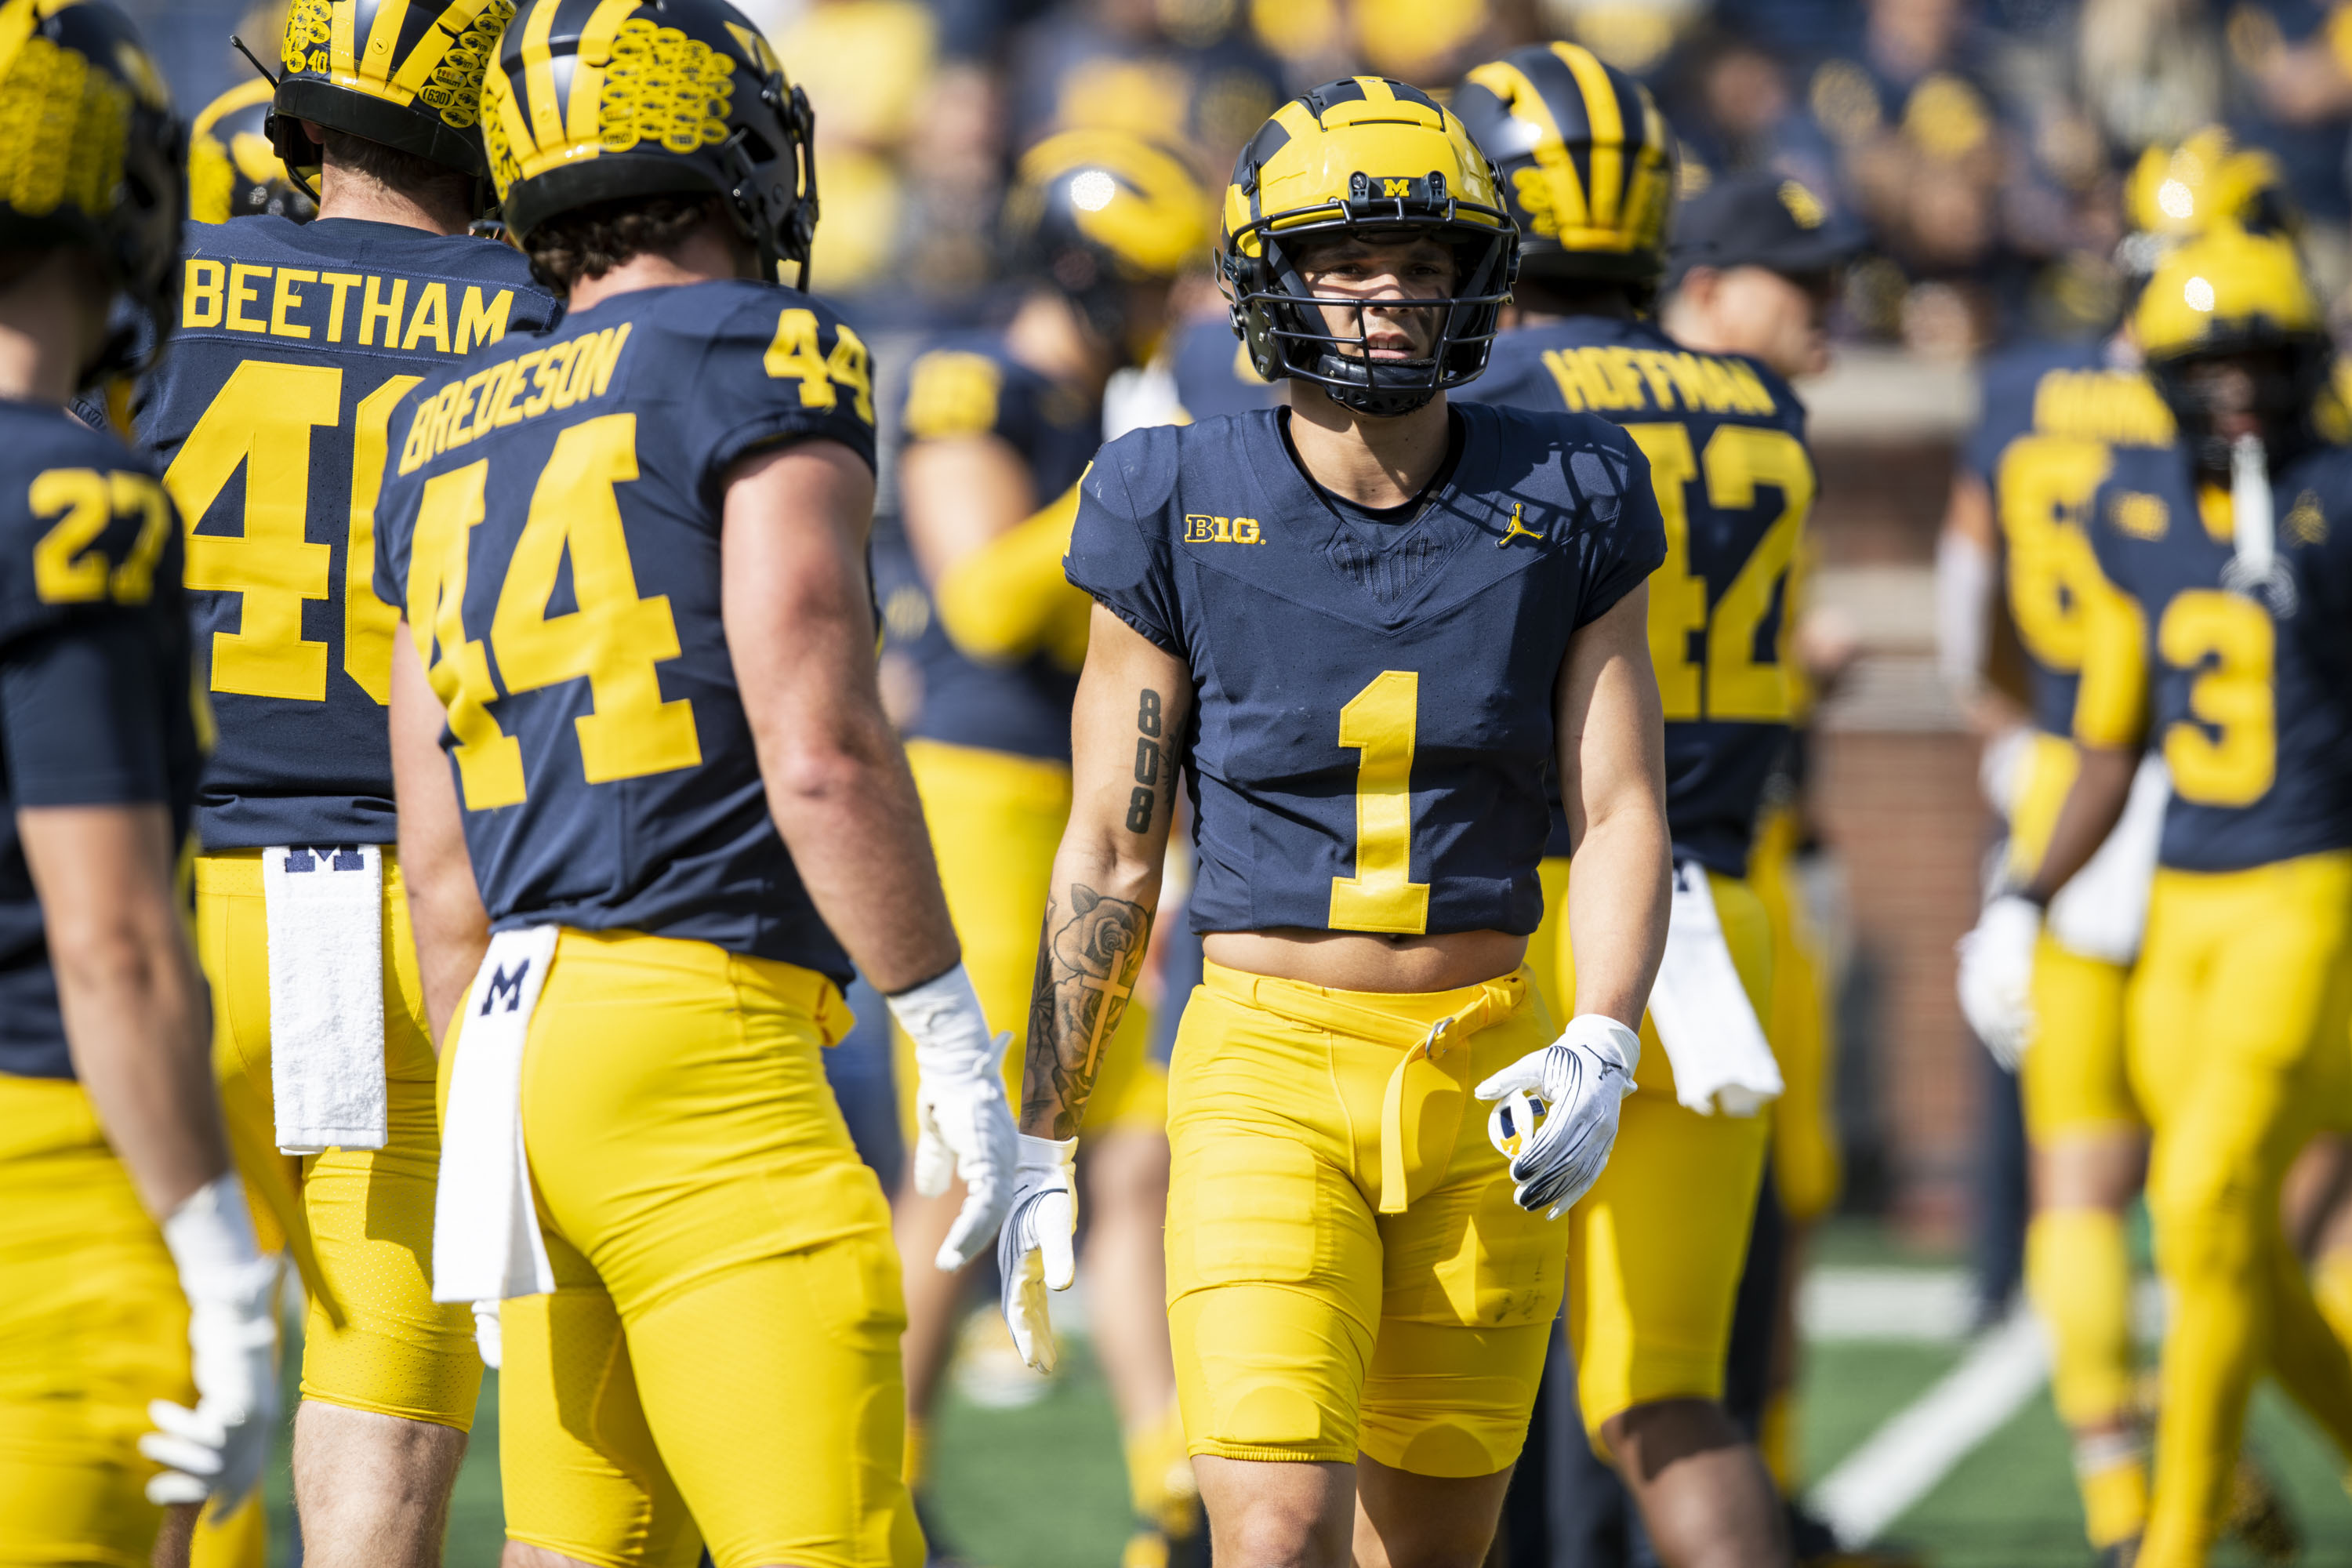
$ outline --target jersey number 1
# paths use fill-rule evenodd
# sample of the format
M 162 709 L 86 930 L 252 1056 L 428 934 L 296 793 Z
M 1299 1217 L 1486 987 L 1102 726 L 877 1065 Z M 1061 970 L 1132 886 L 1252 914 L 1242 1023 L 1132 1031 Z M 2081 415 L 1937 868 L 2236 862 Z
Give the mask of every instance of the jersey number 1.
M 1401 934 L 1426 933 L 1430 886 L 1411 880 L 1412 799 L 1411 774 L 1416 743 L 1418 672 L 1389 670 L 1379 675 L 1341 709 L 1338 744 L 1360 752 L 1356 792 L 1357 843 L 1355 876 L 1332 878 L 1328 923 L 1331 929 Z

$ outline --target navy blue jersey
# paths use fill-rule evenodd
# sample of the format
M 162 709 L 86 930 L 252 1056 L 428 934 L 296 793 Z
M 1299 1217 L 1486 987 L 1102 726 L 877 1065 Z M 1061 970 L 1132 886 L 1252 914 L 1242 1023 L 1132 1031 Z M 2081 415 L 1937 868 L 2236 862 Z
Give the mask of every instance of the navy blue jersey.
M 1649 322 L 1580 317 L 1518 330 L 1497 338 L 1487 372 L 1465 392 L 1483 402 L 1530 408 L 1594 412 L 1621 426 L 1646 455 L 1667 542 L 1665 561 L 1651 582 L 1647 627 L 1664 713 L 1668 817 L 1675 852 L 1728 876 L 1743 876 L 1764 789 L 1793 718 L 1799 693 L 1788 659 L 1788 584 L 1815 489 L 1815 468 L 1804 441 L 1804 408 L 1785 381 L 1748 357 L 1699 354 L 1684 349 Z M 1549 854 L 1569 853 L 1566 815 L 1556 808 Z
M 1990 362 L 1982 375 L 1982 419 L 1961 452 L 1962 466 L 1988 487 L 1998 525 L 2004 597 L 2026 662 L 2032 720 L 2045 733 L 2070 734 L 2084 647 L 2086 598 L 2098 574 L 2083 527 L 2090 497 L 2106 468 L 2109 446 L 2165 446 L 2173 439 L 2173 419 L 2149 380 L 2137 370 L 2115 367 L 2098 342 L 2041 342 L 2016 347 Z
M 39 906 L 23 849 L 16 813 L 26 808 L 163 804 L 171 809 L 174 841 L 184 836 L 199 764 L 190 640 L 181 580 L 183 549 L 176 515 L 149 465 L 111 435 L 94 432 L 55 406 L 0 401 L 0 1075 L 49 1078 L 73 1077 Z
M 911 365 L 900 427 L 906 444 L 993 436 L 1008 443 L 1031 470 L 1035 507 L 1042 509 L 1068 491 L 1101 444 L 1100 404 L 1075 395 L 1010 357 L 1001 333 L 961 334 L 928 349 Z M 908 732 L 921 738 L 1066 763 L 1070 756 L 1070 714 L 1077 683 L 1076 672 L 1042 651 L 1013 662 L 975 659 L 961 650 L 934 615 L 904 647 L 921 677 L 922 706 Z
M 1277 401 L 1276 386 L 1256 374 L 1244 344 L 1238 340 L 1225 313 L 1194 317 L 1175 324 L 1168 361 L 1184 422 L 1274 406 Z
M 1599 419 L 1462 406 L 1460 458 L 1411 521 L 1379 524 L 1344 516 L 1304 474 L 1286 445 L 1284 409 L 1136 431 L 1106 447 L 1082 487 L 1066 574 L 1141 634 L 1188 663 L 1196 690 L 1187 744 L 1199 865 L 1190 917 L 1198 932 L 1298 928 L 1416 934 L 1475 930 L 1533 932 L 1543 910 L 1538 875 L 1558 753 L 1552 694 L 1573 633 L 1635 588 L 1664 557 L 1666 546 L 1643 457 L 1622 434 Z
M 155 458 L 189 530 L 187 576 L 197 634 L 205 645 L 219 737 L 200 795 L 196 827 L 206 848 L 394 841 L 396 835 L 385 712 L 395 611 L 372 592 L 375 499 L 394 405 L 422 378 L 507 335 L 545 327 L 558 307 L 533 285 L 523 256 L 503 244 L 362 220 L 253 217 L 186 227 L 178 327 L 138 395 L 134 428 Z
M 2095 609 L 2075 733 L 2088 744 L 2158 746 L 2173 783 L 2159 850 L 2161 864 L 2195 871 L 2231 871 L 2352 846 L 2352 450 L 2328 447 L 2289 465 L 2273 481 L 2279 557 L 2294 577 L 2296 605 L 2282 618 L 2263 598 L 2222 588 L 2223 571 L 2233 556 L 2229 492 L 2201 486 L 2181 449 L 2118 449 L 2093 503 L 2092 542 L 2104 576 L 2125 598 L 2106 595 Z
M 569 317 L 550 333 L 507 342 L 428 380 L 396 409 L 380 514 L 378 593 L 402 606 L 443 704 L 473 868 L 495 930 L 550 921 L 588 930 L 623 928 L 713 944 L 847 977 L 845 955 L 815 910 L 771 816 L 720 620 L 721 514 L 728 469 L 751 451 L 806 438 L 832 438 L 873 461 L 870 368 L 865 345 L 823 305 L 793 290 L 750 282 L 717 281 L 624 293 Z

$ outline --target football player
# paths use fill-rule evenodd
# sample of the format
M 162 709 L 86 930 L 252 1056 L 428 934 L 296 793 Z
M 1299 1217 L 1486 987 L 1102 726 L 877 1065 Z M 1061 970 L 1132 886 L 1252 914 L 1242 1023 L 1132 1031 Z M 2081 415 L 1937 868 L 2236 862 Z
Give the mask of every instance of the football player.
M 1675 921 L 1688 931 L 1693 963 L 1664 972 L 1645 1030 L 1638 1091 L 1626 1104 L 1616 1157 L 1574 1215 L 1568 1325 L 1584 1425 L 1632 1489 L 1664 1562 L 1769 1563 L 1787 1559 L 1780 1505 L 1756 1450 L 1720 1405 L 1734 1309 L 1770 1130 L 1761 1110 L 1782 1088 L 1760 1021 L 1769 1014 L 1771 959 L 1768 914 L 1746 879 L 1764 784 L 1788 742 L 1792 709 L 1785 591 L 1816 485 L 1800 402 L 1773 368 L 1732 353 L 1693 353 L 1652 321 L 1675 184 L 1671 134 L 1645 89 L 1574 44 L 1535 46 L 1472 70 L 1454 104 L 1482 145 L 1496 153 L 1526 251 L 1509 323 L 1475 396 L 1522 407 L 1595 412 L 1618 424 L 1647 457 L 1668 549 L 1649 589 L 1647 635 L 1665 717 L 1668 811 L 1679 875 Z M 1711 286 L 1769 293 L 1836 265 L 1851 244 L 1805 194 L 1807 226 L 1780 191 L 1734 186 L 1728 230 L 1784 239 L 1773 268 L 1716 267 Z M 1565 916 L 1570 910 L 1570 823 L 1555 815 L 1546 862 L 1547 918 L 1530 956 L 1547 991 L 1566 1009 L 1580 989 Z M 1808 310 L 1785 330 L 1807 343 Z
M 437 1154 L 434 1065 L 401 881 L 386 721 L 395 610 L 373 590 L 374 508 L 393 407 L 424 375 L 509 332 L 543 327 L 557 309 L 514 249 L 467 236 L 489 193 L 478 121 L 482 68 L 512 7 L 504 0 L 466 0 L 429 19 L 385 0 L 312 0 L 289 11 L 264 135 L 283 164 L 310 171 L 320 199 L 316 222 L 260 214 L 191 225 L 183 245 L 174 342 L 139 392 L 134 418 L 189 529 L 187 577 L 220 734 L 198 800 L 198 946 L 215 994 L 215 1053 L 239 1162 L 291 1239 L 310 1296 L 292 1465 L 306 1553 L 320 1563 L 437 1563 L 447 1507 L 483 1370 L 468 1311 L 432 1301 L 427 1271 Z M 256 160 L 252 133 L 230 132 L 227 156 Z
M 207 996 L 185 930 L 175 873 L 200 760 L 177 519 L 147 462 L 66 412 L 77 390 L 127 370 L 169 327 L 184 143 L 158 69 L 128 18 L 102 0 L 0 8 L 0 1555 L 16 1563 L 146 1565 L 172 1507 L 162 1562 L 182 1562 L 199 1503 L 229 1514 L 256 1490 L 276 1413 L 274 1265 L 260 1256 L 206 1066 Z
M 914 1568 L 924 1548 L 902 1479 L 901 1287 L 882 1189 L 856 1155 L 819 1057 L 850 1024 L 841 992 L 855 959 L 917 1044 L 919 1172 L 941 1184 L 960 1167 L 971 1194 L 935 1261 L 956 1269 L 990 1243 L 1008 1196 L 1014 1134 L 993 1044 L 941 898 L 916 793 L 880 701 L 866 551 L 873 496 L 871 363 L 857 334 L 806 294 L 770 282 L 786 258 L 805 266 L 814 219 L 808 106 L 754 26 L 721 0 L 530 1 L 506 30 L 482 99 L 489 163 L 509 230 L 568 309 L 560 329 L 492 347 L 426 379 L 394 415 L 383 493 L 378 591 L 403 607 L 391 717 L 403 847 L 428 1011 L 437 1027 L 467 1004 L 444 1056 L 447 1091 L 432 1279 L 439 1300 L 503 1297 L 500 1458 L 510 1563 L 692 1563 L 702 1542 L 719 1568 L 800 1563 Z
M 1769 1004 L 1762 1019 L 1785 1089 L 1773 1102 L 1768 1170 L 1780 1224 L 1758 1227 L 1757 1240 L 1778 1234 L 1774 1325 L 1759 1380 L 1765 1392 L 1757 1436 L 1759 1453 L 1790 1507 L 1799 1554 L 1826 1554 L 1828 1530 L 1798 1503 L 1801 1486 L 1795 1411 L 1798 1342 L 1795 1307 L 1811 1227 L 1833 1205 L 1842 1179 L 1842 1158 L 1832 1107 L 1835 1026 L 1831 966 L 1810 910 L 1800 864 L 1809 721 L 1819 679 L 1833 679 L 1850 651 L 1798 626 L 1785 641 L 1792 731 L 1762 793 L 1747 878 L 1768 915 L 1771 960 Z M 1703 353 L 1748 355 L 1789 381 L 1829 369 L 1828 316 L 1843 270 L 1865 243 L 1859 226 L 1832 211 L 1801 182 L 1761 173 L 1725 176 L 1681 206 L 1659 313 L 1660 325 L 1678 343 Z M 1810 541 L 1802 541 L 1782 585 L 1782 620 L 1801 618 Z
M 2052 1338 L 2053 1402 L 2070 1431 L 2088 1540 L 2097 1552 L 2137 1540 L 2147 1524 L 2148 1469 L 2133 1346 L 2126 1211 L 2141 1186 L 2147 1137 L 2127 1069 L 2124 997 L 2140 939 L 2165 787 L 2159 757 L 2141 761 L 2137 816 L 2051 913 L 2005 929 L 1990 921 L 1964 943 L 1962 999 L 1995 1057 L 2018 1075 L 2031 1162 L 2032 1215 L 2026 1235 L 2026 1289 Z M 2128 319 L 2103 342 L 2031 342 L 1999 356 L 1985 370 L 1984 420 L 1962 452 L 1938 553 L 1947 655 L 1967 701 L 1993 732 L 1986 764 L 2010 829 L 2004 876 L 2032 878 L 2079 763 L 2072 734 L 2096 566 L 2082 521 L 2114 447 L 2164 447 L 2175 437 L 2171 414 L 2143 370 Z M 2265 153 L 2235 148 L 2219 129 L 2198 132 L 2172 153 L 2151 148 L 2127 182 L 2125 266 L 2144 279 L 2162 252 L 2221 221 L 2274 230 L 2280 226 L 2277 172 Z M 1983 674 L 1991 596 L 1997 592 L 2013 630 L 2026 684 L 2021 722 Z M 2006 986 L 2030 988 L 2034 1031 L 2029 1048 L 1976 998 Z
M 1666 552 L 1639 449 L 1602 420 L 1450 404 L 1445 395 L 1482 372 L 1518 245 L 1491 166 L 1459 120 L 1413 87 L 1360 76 L 1331 82 L 1282 106 L 1244 149 L 1226 195 L 1219 266 L 1259 374 L 1289 380 L 1290 406 L 1134 432 L 1104 448 L 1082 486 L 1067 574 L 1097 600 L 1074 721 L 1075 806 L 1054 870 L 1031 1025 L 1016 1206 L 1000 1244 L 1008 1322 L 1032 1360 L 1051 1355 L 1045 1292 L 1069 1283 L 1075 1138 L 1133 990 L 1157 902 L 1178 767 L 1189 766 L 1199 871 L 1188 907 L 1206 950 L 1171 1062 L 1169 1307 L 1185 1428 L 1221 1563 L 1473 1565 L 1483 1561 L 1532 1403 L 1565 1279 L 1570 1227 L 1552 1226 L 1599 1174 L 1643 1054 L 1634 1031 L 1664 938 L 1668 867 L 1655 690 L 1645 647 L 1643 581 Z M 1582 858 L 1572 913 L 1585 967 L 1580 1015 L 1556 1030 L 1524 958 L 1541 915 L 1547 780 L 1558 770 Z
M 2221 1522 L 2252 1382 L 2268 1366 L 2347 1454 L 2352 1452 L 2352 1363 L 2320 1313 L 2280 1220 L 2280 1184 L 2286 1165 L 2342 1089 L 2352 991 L 2352 648 L 2341 633 L 2352 608 L 2352 531 L 2336 522 L 2352 508 L 2352 453 L 2321 445 L 2311 426 L 2329 359 L 2319 311 L 2289 240 L 2222 226 L 2160 261 L 2133 314 L 2135 338 L 2179 432 L 2175 446 L 2109 448 L 2087 512 L 2095 564 L 2072 725 L 2079 761 L 2036 868 L 2000 894 L 1987 916 L 2032 926 L 2121 816 L 2142 747 L 2159 749 L 2172 778 L 2142 950 L 2125 1000 L 2130 1085 L 2155 1131 L 2147 1188 L 2157 1258 L 2170 1291 L 2152 1501 L 2136 1561 L 2146 1568 L 2201 1564 Z M 2036 1022 L 2029 1005 L 1995 1024 L 2030 1038 Z
M 1171 281 L 1205 250 L 1210 200 L 1178 155 L 1121 132 L 1081 130 L 1052 137 L 1024 155 L 1007 203 L 1008 240 L 1027 289 L 1006 325 L 940 341 L 912 361 L 903 414 L 897 489 L 908 542 L 935 611 L 907 647 L 922 689 L 907 747 L 951 913 L 985 1011 L 1012 1029 L 1006 1079 L 1017 1096 L 1028 1002 L 1052 860 L 1069 815 L 1070 712 L 1091 602 L 1062 577 L 1077 479 L 1102 439 L 1104 387 L 1115 370 L 1150 359 L 1165 326 Z M 1126 1436 L 1133 1503 L 1143 1532 L 1182 1531 L 1193 1514 L 1165 1332 L 1160 1235 L 1166 1207 L 1165 1070 L 1147 1059 L 1148 1021 L 1137 1008 L 1113 1043 L 1089 1121 L 1090 1291 L 1097 1306 L 1096 1336 Z M 956 1192 L 900 1194 L 895 1222 L 909 1287 L 906 1348 L 912 1481 L 920 1487 L 925 1426 L 953 1340 L 961 1281 L 912 1265 L 935 1254 L 962 1200 Z M 911 1041 L 898 1034 L 905 1117 L 913 1123 Z

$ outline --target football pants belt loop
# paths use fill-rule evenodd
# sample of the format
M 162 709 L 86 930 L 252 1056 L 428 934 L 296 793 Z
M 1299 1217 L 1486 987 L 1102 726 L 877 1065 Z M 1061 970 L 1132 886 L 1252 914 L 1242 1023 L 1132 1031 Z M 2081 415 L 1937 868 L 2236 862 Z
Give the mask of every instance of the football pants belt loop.
M 1378 1212 L 1386 1215 L 1407 1210 L 1406 1104 L 1416 1066 L 1431 1063 L 1481 1031 L 1516 1016 L 1531 1004 L 1534 993 L 1525 970 L 1481 984 L 1465 1005 L 1431 1025 L 1355 1003 L 1322 988 L 1299 987 L 1318 994 L 1308 1005 L 1288 983 L 1238 974 L 1253 1005 L 1311 1027 L 1330 1028 L 1399 1047 L 1402 1053 L 1385 1082 L 1380 1131 L 1381 1184 Z M 1444 1168 L 1444 1158 L 1431 1159 L 1440 1151 L 1423 1150 L 1423 1169 Z M 1465 1104 L 1468 1099 L 1466 1085 L 1454 1087 Z M 1451 1134 L 1458 1135 L 1458 1116 Z
M 433 1267 L 434 1300 L 444 1302 L 480 1302 L 553 1291 L 556 1284 L 539 1226 L 521 1122 L 520 1081 L 528 1029 L 555 952 L 560 927 L 546 924 L 496 933 L 466 997 L 460 1027 L 450 1047 L 458 1053 L 451 1069 L 436 1205 Z
M 1666 942 L 1649 1002 L 1649 1014 L 1672 1067 L 1678 1102 L 1699 1114 L 1754 1115 L 1785 1090 L 1778 1064 L 1729 952 L 1706 868 L 1691 860 L 1675 867 Z
M 386 1146 L 388 1121 L 384 1030 L 382 848 L 362 847 L 271 847 L 263 852 L 262 871 L 272 1037 L 271 1079 L 276 1140 L 281 1153 L 309 1155 L 332 1147 L 373 1151 Z

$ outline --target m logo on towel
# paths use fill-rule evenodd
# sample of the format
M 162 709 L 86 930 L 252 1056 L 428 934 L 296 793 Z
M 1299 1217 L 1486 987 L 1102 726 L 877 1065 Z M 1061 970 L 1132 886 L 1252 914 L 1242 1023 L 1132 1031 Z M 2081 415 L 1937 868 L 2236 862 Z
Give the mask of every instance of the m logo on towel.
M 503 965 L 495 968 L 485 989 L 485 998 L 478 1014 L 482 1016 L 489 1016 L 502 996 L 506 1000 L 506 1012 L 512 1013 L 520 1007 L 523 994 L 523 984 L 529 973 L 530 961 L 527 959 L 510 974 Z
M 323 868 L 337 871 L 359 871 L 367 869 L 366 857 L 357 847 L 334 848 L 294 847 L 285 851 L 282 869 L 289 874 L 309 873 Z

